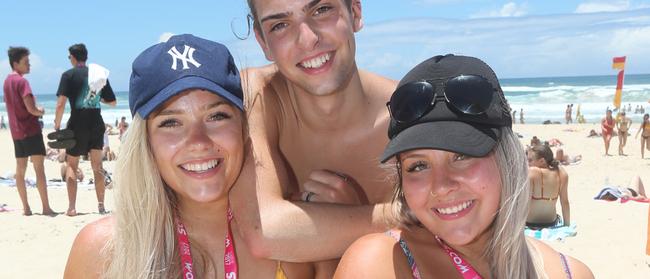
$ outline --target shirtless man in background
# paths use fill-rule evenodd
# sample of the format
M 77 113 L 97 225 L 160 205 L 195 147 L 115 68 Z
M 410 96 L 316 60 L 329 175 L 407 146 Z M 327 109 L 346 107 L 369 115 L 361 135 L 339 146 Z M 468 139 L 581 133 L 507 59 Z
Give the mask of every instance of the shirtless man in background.
M 275 62 L 267 67 L 245 69 L 242 73 L 252 150 L 245 162 L 242 174 L 230 193 L 235 216 L 249 247 L 256 256 L 287 261 L 321 261 L 340 257 L 349 244 L 362 235 L 384 229 L 384 209 L 391 197 L 392 184 L 387 177 L 390 173 L 380 166 L 379 158 L 388 140 L 386 135 L 389 116 L 385 105 L 396 86 L 396 82 L 366 71 L 358 70 L 355 60 L 355 33 L 362 28 L 361 5 L 359 0 L 249 0 L 256 38 L 268 60 Z M 258 212 L 258 215 L 238 215 L 237 212 Z

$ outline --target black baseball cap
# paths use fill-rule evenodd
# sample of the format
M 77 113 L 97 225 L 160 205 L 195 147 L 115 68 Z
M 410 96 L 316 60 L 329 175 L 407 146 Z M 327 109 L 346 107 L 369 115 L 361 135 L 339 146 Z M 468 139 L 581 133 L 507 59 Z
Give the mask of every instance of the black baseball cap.
M 188 34 L 172 36 L 168 41 L 157 44 L 143 51 L 133 62 L 129 91 L 129 104 L 132 115 L 139 114 L 144 120 L 156 109 L 172 97 L 188 89 L 201 89 L 209 91 L 223 97 L 243 111 L 243 93 L 239 73 L 233 58 L 228 49 L 222 44 Z
M 433 108 L 420 118 L 412 122 L 403 123 L 391 118 L 388 131 L 389 142 L 381 158 L 382 164 L 401 152 L 417 149 L 436 149 L 468 155 L 474 157 L 482 157 L 488 154 L 495 146 L 500 136 L 500 127 L 511 127 L 512 123 L 509 106 L 504 96 L 497 77 L 493 70 L 484 62 L 477 58 L 464 56 L 449 55 L 435 56 L 417 65 L 404 76 L 398 85 L 398 89 L 407 83 L 429 80 L 445 81 L 461 75 L 471 75 L 483 77 L 492 85 L 494 92 L 491 102 L 484 112 L 476 115 L 464 113 L 452 108 L 447 102 L 436 102 Z M 436 94 L 442 94 L 443 86 L 436 86 Z

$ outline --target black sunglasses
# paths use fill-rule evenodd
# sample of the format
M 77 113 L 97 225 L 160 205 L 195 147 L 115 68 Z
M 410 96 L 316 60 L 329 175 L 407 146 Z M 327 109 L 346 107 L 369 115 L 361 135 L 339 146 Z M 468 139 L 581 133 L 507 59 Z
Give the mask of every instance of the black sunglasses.
M 488 80 L 481 76 L 473 75 L 461 75 L 448 79 L 444 84 L 444 88 L 440 97 L 436 92 L 436 83 L 440 82 L 433 80 L 417 81 L 408 83 L 403 85 L 396 89 L 387 105 L 391 117 L 399 123 L 409 123 L 419 119 L 431 110 L 438 99 L 444 100 L 456 110 L 462 113 L 470 115 L 480 115 L 486 112 L 495 94 L 496 90 Z

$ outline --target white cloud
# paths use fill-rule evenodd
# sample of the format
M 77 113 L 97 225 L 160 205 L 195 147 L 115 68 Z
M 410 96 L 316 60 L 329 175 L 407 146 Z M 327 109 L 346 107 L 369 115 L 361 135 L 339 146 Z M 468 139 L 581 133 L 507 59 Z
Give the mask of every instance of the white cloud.
M 650 73 L 650 50 L 647 46 L 650 39 L 650 9 L 619 12 L 583 14 L 551 15 L 527 17 L 486 18 L 463 20 L 423 19 L 394 21 L 367 25 L 357 36 L 357 62 L 361 67 L 398 79 L 413 66 L 427 58 L 439 54 L 451 53 L 475 56 L 483 59 L 492 66 L 500 77 L 565 76 L 612 74 L 611 67 L 611 57 L 625 55 L 629 56 L 626 70 L 630 73 Z
M 170 37 L 176 35 L 170 32 L 164 32 L 159 36 L 158 43 L 165 42 L 167 42 L 168 41 Z
M 499 9 L 484 11 L 479 12 L 473 15 L 470 15 L 470 18 L 476 18 L 497 17 L 519 17 L 523 16 L 527 14 L 527 4 L 518 4 L 514 2 L 509 2 L 505 4 Z
M 617 1 L 611 2 L 613 1 L 603 2 L 586 2 L 579 4 L 574 13 L 586 13 L 609 12 L 613 12 L 624 11 L 629 10 L 631 6 L 629 1 L 625 0 L 626 1 Z

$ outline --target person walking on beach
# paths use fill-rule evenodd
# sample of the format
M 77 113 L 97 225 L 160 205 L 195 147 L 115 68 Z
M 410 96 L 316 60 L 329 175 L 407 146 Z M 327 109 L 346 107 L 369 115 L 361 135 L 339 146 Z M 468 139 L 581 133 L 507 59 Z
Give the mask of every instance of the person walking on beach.
M 512 124 L 515 124 L 516 122 L 516 115 L 517 111 L 518 110 L 514 109 L 512 111 Z
M 521 108 L 520 111 L 519 115 L 520 123 L 520 124 L 524 124 L 524 115 L 523 108 Z
M 0 118 L 0 129 L 7 129 L 7 128 L 4 115 L 1 115 Z
M 634 138 L 638 138 L 639 133 L 641 133 L 641 157 L 644 158 L 644 152 L 646 148 L 649 152 L 650 150 L 650 115 L 646 113 L 647 114 L 644 114 L 642 122 Z
M 573 104 L 570 104 L 569 106 L 568 104 L 565 113 L 565 118 L 566 124 L 568 124 L 572 123 L 572 108 Z
M 57 100 L 54 124 L 55 131 L 60 129 L 62 118 L 66 103 L 69 99 L 71 110 L 66 129 L 73 130 L 76 143 L 74 147 L 67 149 L 67 162 L 68 168 L 66 181 L 69 199 L 69 205 L 66 215 L 71 216 L 76 216 L 76 201 L 77 183 L 76 174 L 80 156 L 90 153 L 90 157 L 94 178 L 95 187 L 98 203 L 98 210 L 100 214 L 106 213 L 104 203 L 105 182 L 102 163 L 103 136 L 105 131 L 105 125 L 101 115 L 100 102 L 113 106 L 116 106 L 116 98 L 108 80 L 103 88 L 98 92 L 92 91 L 89 86 L 89 70 L 86 64 L 88 53 L 85 44 L 76 44 L 69 47 L 69 58 L 72 68 L 62 74 L 57 93 Z
M 612 110 L 608 109 L 607 108 L 606 115 L 601 121 L 601 124 L 602 136 L 604 140 L 605 148 L 605 156 L 611 156 L 608 152 L 613 132 L 613 130 L 615 126 L 615 122 L 612 116 Z
M 50 208 L 46 184 L 46 178 L 44 168 L 45 149 L 41 127 L 38 122 L 38 117 L 44 115 L 44 108 L 37 105 L 29 83 L 23 76 L 30 72 L 29 49 L 22 47 L 10 47 L 8 51 L 9 61 L 12 71 L 5 80 L 3 87 L 4 100 L 9 120 L 9 125 L 14 145 L 16 163 L 15 182 L 23 207 L 23 214 L 28 216 L 33 214 L 28 202 L 25 181 L 25 173 L 30 156 L 36 174 L 37 188 L 41 198 L 43 215 L 55 215 L 54 211 Z M 4 126 L 4 116 L 2 122 Z
M 254 21 L 255 36 L 267 59 L 275 63 L 262 68 L 245 69 L 242 74 L 253 155 L 247 159 L 240 180 L 230 193 L 233 207 L 244 236 L 261 257 L 297 261 L 320 261 L 340 257 L 349 244 L 363 234 L 383 230 L 383 219 L 378 215 L 387 204 L 392 184 L 385 178 L 388 173 L 374 159 L 385 147 L 389 115 L 385 105 L 395 87 L 396 82 L 366 71 L 359 70 L 355 61 L 355 33 L 362 28 L 361 2 L 356 0 L 317 1 L 303 0 L 249 0 L 248 4 Z M 318 205 L 324 201 L 360 205 L 356 206 Z M 326 244 L 314 249 L 314 239 Z M 337 262 L 325 266 L 332 272 Z M 293 196 L 294 202 L 284 199 Z
M 122 116 L 120 121 L 116 126 L 119 132 L 119 137 L 117 138 L 121 141 L 129 125 L 126 121 L 126 117 Z
M 629 128 L 631 127 L 632 121 L 630 118 L 626 117 L 626 113 L 625 111 L 621 111 L 620 116 L 616 122 L 616 126 L 618 131 L 619 145 L 618 151 L 618 155 L 622 156 L 626 156 L 626 154 L 624 154 L 623 149 L 626 144 L 628 135 Z

